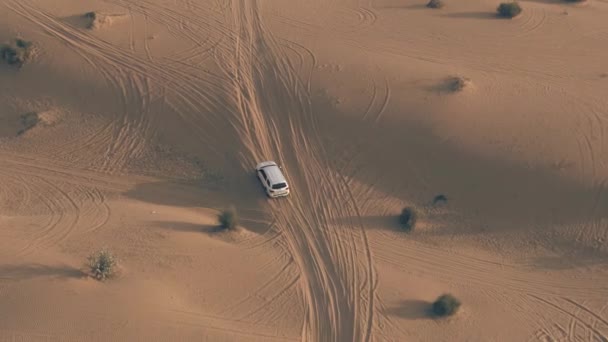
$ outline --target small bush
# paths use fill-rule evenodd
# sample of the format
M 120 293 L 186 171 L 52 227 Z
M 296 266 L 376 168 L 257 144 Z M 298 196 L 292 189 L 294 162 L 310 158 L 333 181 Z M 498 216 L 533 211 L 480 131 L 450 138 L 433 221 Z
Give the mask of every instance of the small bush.
M 433 204 L 444 203 L 446 203 L 448 201 L 447 197 L 443 194 L 439 194 L 435 196 L 433 200 Z
M 432 310 L 433 314 L 439 317 L 443 317 L 450 316 L 456 313 L 461 305 L 461 302 L 451 294 L 444 294 L 439 297 L 432 305 Z
M 19 48 L 26 49 L 30 48 L 32 46 L 32 42 L 29 42 L 19 38 L 18 37 L 15 41 L 15 45 Z
M 238 219 L 236 211 L 233 207 L 223 211 L 218 215 L 218 219 L 220 227 L 224 229 L 232 229 L 236 227 L 238 223 Z
M 468 87 L 470 87 L 472 83 L 470 79 L 466 77 L 460 76 L 454 76 L 447 79 L 447 87 L 450 91 L 455 92 L 459 92 L 463 90 Z
M 427 3 L 426 7 L 430 8 L 437 9 L 444 7 L 445 4 L 444 3 L 442 0 L 431 0 Z
M 125 19 L 128 17 L 124 14 L 113 14 L 103 13 L 91 11 L 92 12 L 87 12 L 83 14 L 83 18 L 85 19 L 86 23 L 86 27 L 89 29 L 100 29 L 107 26 L 111 25 L 118 20 Z
M 115 274 L 117 263 L 116 259 L 112 253 L 104 249 L 103 249 L 93 254 L 88 257 L 88 266 L 91 276 L 98 280 L 103 281 L 111 277 Z
M 13 41 L 13 42 L 0 45 L 0 57 L 10 65 L 13 65 L 18 67 L 22 67 L 24 63 L 28 61 L 31 56 L 32 52 L 32 43 L 18 38 Z
M 409 231 L 413 230 L 417 220 L 417 215 L 414 209 L 409 207 L 405 207 L 402 211 L 399 217 L 399 222 L 402 226 L 404 230 Z
M 40 122 L 40 119 L 37 112 L 31 112 L 29 113 L 23 114 L 21 117 L 21 122 L 22 128 L 18 131 L 17 135 L 21 135 L 25 133 L 27 131 L 33 128 Z
M 522 9 L 518 2 L 509 2 L 507 3 L 501 3 L 497 8 L 498 15 L 501 17 L 510 18 L 512 18 L 518 15 L 522 12 Z
M 95 12 L 88 12 L 84 14 L 84 17 L 90 19 L 94 20 L 97 19 L 97 13 Z

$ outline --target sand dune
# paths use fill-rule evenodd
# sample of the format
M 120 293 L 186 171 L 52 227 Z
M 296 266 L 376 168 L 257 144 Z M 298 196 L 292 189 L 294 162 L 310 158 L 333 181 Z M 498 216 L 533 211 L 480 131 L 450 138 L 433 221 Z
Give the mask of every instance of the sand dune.
M 18 68 L 1 61 L 0 73 L 0 340 L 52 341 L 608 341 L 608 247 L 608 139 L 606 19 L 608 4 L 601 0 L 578 2 L 524 1 L 522 14 L 509 20 L 495 16 L 497 4 L 488 0 L 453 3 L 431 10 L 425 2 L 384 0 L 365 1 L 157 0 L 56 1 L 0 0 L 0 43 L 18 38 L 31 42 L 35 52 Z M 253 174 L 253 167 L 262 160 L 278 160 L 292 187 L 290 198 L 267 200 Z M 116 254 L 120 266 L 115 277 L 103 283 L 87 276 L 86 256 L 104 247 Z M 431 303 L 441 294 L 452 293 L 463 303 L 456 315 L 442 320 L 431 315 Z M 217 230 L 217 213 L 232 205 L 238 210 L 239 224 L 234 230 Z M 418 218 L 414 231 L 403 232 L 396 217 L 406 205 L 414 209 Z

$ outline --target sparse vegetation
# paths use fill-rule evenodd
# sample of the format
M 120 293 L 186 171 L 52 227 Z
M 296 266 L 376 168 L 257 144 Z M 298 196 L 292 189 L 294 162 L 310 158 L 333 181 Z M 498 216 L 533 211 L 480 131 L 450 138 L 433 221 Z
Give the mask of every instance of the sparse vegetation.
M 116 20 L 128 18 L 125 14 L 113 14 L 103 13 L 91 11 L 84 14 L 83 17 L 86 21 L 86 27 L 90 29 L 99 29 L 113 24 Z
M 515 2 L 509 2 L 501 3 L 497 8 L 498 15 L 501 17 L 508 18 L 513 18 L 520 14 L 522 11 L 522 9 L 518 2 L 513 1 Z
M 409 207 L 405 207 L 407 208 L 403 208 L 401 213 L 399 217 L 399 222 L 404 230 L 408 231 L 412 231 L 414 228 L 416 224 L 417 220 L 417 216 L 416 212 L 413 208 Z
M 432 311 L 435 316 L 441 317 L 445 317 L 450 316 L 456 313 L 461 306 L 461 302 L 451 294 L 444 294 L 437 298 L 437 299 L 432 305 Z
M 96 12 L 88 12 L 84 14 L 84 17 L 89 19 L 94 20 L 98 17 L 97 16 Z
M 587 1 L 585 0 L 564 0 L 567 2 L 574 3 L 579 3 Z
M 113 276 L 116 271 L 117 261 L 114 255 L 110 251 L 103 249 L 93 254 L 88 257 L 88 265 L 89 271 L 91 276 L 98 280 L 103 281 Z
M 447 79 L 447 86 L 450 91 L 457 92 L 461 91 L 467 87 L 471 85 L 471 80 L 468 78 L 460 76 L 454 76 Z
M 436 195 L 433 200 L 433 204 L 444 203 L 446 203 L 448 199 L 447 198 L 444 194 L 438 194 L 440 195 Z
M 95 12 L 88 12 L 84 14 L 84 18 L 88 19 L 87 28 L 91 29 L 96 28 L 100 26 L 100 21 L 101 19 L 99 15 Z
M 0 55 L 4 61 L 11 65 L 21 68 L 25 62 L 26 62 L 30 59 L 32 52 L 32 43 L 19 38 L 9 43 L 3 44 L 0 47 Z
M 36 126 L 39 122 L 40 120 L 37 112 L 31 112 L 29 113 L 23 114 L 21 117 L 21 124 L 22 128 L 18 131 L 17 135 L 22 135 L 22 134 Z
M 236 211 L 234 207 L 231 207 L 219 213 L 218 218 L 219 224 L 222 229 L 233 229 L 237 226 L 238 222 L 238 217 Z
M 426 6 L 429 8 L 438 9 L 444 7 L 445 4 L 444 3 L 442 0 L 430 0 L 427 4 Z

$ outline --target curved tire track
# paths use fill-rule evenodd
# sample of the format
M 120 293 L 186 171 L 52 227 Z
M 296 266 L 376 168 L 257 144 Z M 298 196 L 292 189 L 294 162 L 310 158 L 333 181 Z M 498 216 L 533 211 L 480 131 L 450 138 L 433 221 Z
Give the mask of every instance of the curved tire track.
M 310 100 L 304 83 L 297 77 L 293 66 L 286 59 L 280 45 L 269 34 L 264 25 L 259 12 L 258 1 L 232 1 L 230 7 L 236 39 L 232 48 L 226 47 L 223 51 L 228 54 L 221 58 L 226 75 L 232 82 L 237 109 L 231 125 L 239 132 L 248 153 L 242 157 L 243 166 L 248 169 L 257 161 L 265 159 L 276 159 L 286 166 L 286 173 L 294 185 L 294 193 L 284 201 L 270 201 L 277 224 L 301 273 L 300 280 L 308 306 L 302 339 L 315 341 L 370 340 L 373 323 L 376 278 L 370 248 L 360 222 L 353 222 L 342 228 L 331 226 L 332 219 L 345 216 L 357 217 L 359 209 L 343 178 L 332 171 L 333 167 L 324 154 L 316 123 L 310 109 Z M 322 190 L 316 187 L 318 177 L 326 186 Z M 363 267 L 358 261 L 367 260 Z

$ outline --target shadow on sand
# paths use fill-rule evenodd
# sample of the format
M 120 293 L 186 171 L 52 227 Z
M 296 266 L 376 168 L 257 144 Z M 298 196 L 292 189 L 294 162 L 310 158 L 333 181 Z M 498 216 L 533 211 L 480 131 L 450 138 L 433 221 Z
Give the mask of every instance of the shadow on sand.
M 434 317 L 431 310 L 432 306 L 432 303 L 422 300 L 404 300 L 398 306 L 387 309 L 387 313 L 391 315 L 410 320 L 431 319 Z
M 241 191 L 210 191 L 198 186 L 196 182 L 164 181 L 145 183 L 140 184 L 124 194 L 130 198 L 144 202 L 177 207 L 193 207 L 210 208 L 221 210 L 234 205 L 238 213 L 240 225 L 245 229 L 260 234 L 266 233 L 271 227 L 272 218 L 270 213 L 266 212 L 261 205 L 268 200 L 255 178 L 243 174 L 244 185 L 240 186 Z M 184 232 L 204 232 L 211 233 L 224 231 L 216 225 L 208 224 L 196 224 L 188 222 L 174 222 L 160 221 L 155 223 L 163 229 Z
M 87 276 L 83 271 L 73 267 L 65 265 L 53 266 L 38 264 L 26 264 L 24 265 L 4 265 L 0 266 L 0 279 L 15 280 L 21 280 L 44 277 L 53 278 L 82 278 Z
M 325 105 L 325 110 L 318 110 L 324 137 L 332 137 L 323 143 L 330 155 L 343 156 L 351 167 L 343 167 L 339 170 L 347 177 L 351 177 L 364 184 L 373 184 L 376 189 L 388 195 L 401 199 L 406 203 L 411 201 L 425 205 L 438 194 L 447 194 L 450 210 L 482 217 L 501 223 L 496 229 L 527 230 L 532 225 L 541 229 L 549 226 L 588 223 L 608 218 L 608 197 L 600 185 L 587 184 L 565 177 L 557 170 L 549 165 L 534 165 L 502 160 L 502 159 L 474 154 L 436 134 L 431 125 L 419 122 L 401 121 L 386 122 L 373 125 L 349 115 L 329 114 L 339 112 L 335 108 Z M 351 156 L 344 156 L 351 146 L 359 146 Z M 487 231 L 492 231 L 493 227 L 489 226 Z
M 489 19 L 494 20 L 501 19 L 495 12 L 483 11 L 473 11 L 471 12 L 461 12 L 444 14 L 442 15 L 443 17 L 452 18 L 456 18 L 477 19 Z
M 193 232 L 212 233 L 225 230 L 218 225 L 200 224 L 181 222 L 159 221 L 153 223 L 159 227 L 166 230 L 182 232 Z

